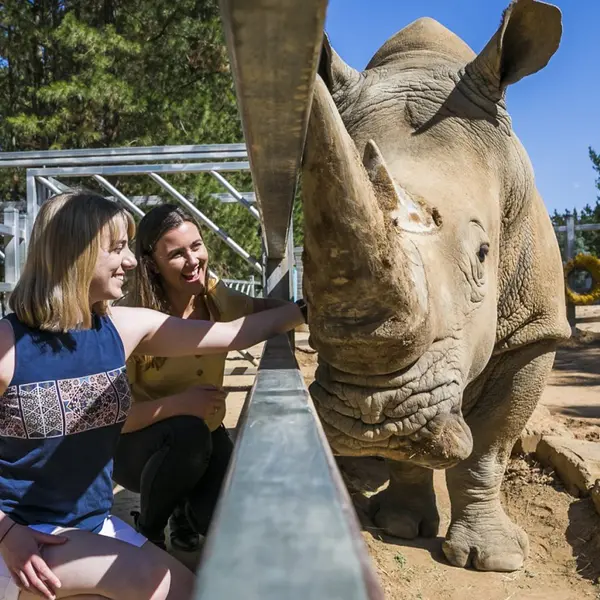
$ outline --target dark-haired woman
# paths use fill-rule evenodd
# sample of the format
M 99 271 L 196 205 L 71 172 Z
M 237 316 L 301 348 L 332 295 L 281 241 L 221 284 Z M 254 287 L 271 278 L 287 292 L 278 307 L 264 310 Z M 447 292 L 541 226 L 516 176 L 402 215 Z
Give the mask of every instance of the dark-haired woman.
M 169 524 L 171 546 L 181 550 L 192 551 L 198 548 L 207 532 L 231 455 L 233 444 L 223 424 L 226 409 L 222 389 L 226 353 L 218 355 L 174 358 L 135 357 L 127 366 L 134 402 L 121 436 L 115 458 L 114 479 L 125 488 L 140 493 L 140 513 L 135 515 L 138 531 L 160 546 L 165 547 L 165 527 Z M 280 305 L 280 301 L 254 298 L 230 289 L 217 279 L 209 276 L 208 265 L 209 257 L 198 224 L 177 205 L 161 205 L 148 212 L 139 224 L 135 251 L 139 266 L 134 278 L 132 290 L 124 302 L 131 306 L 157 309 L 183 319 L 227 321 Z

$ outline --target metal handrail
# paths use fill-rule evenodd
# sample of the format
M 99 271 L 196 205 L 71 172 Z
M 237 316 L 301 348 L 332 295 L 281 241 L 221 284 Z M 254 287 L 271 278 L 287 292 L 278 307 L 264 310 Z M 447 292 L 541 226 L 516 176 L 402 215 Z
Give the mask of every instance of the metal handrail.
M 119 157 L 119 162 L 126 156 L 128 161 L 139 155 L 152 155 L 154 160 L 165 160 L 163 155 L 175 154 L 204 156 L 208 159 L 212 158 L 214 154 L 220 153 L 232 154 L 237 153 L 247 157 L 247 152 L 245 144 L 207 144 L 203 145 L 178 145 L 135 147 L 130 146 L 110 148 L 93 148 L 38 151 L 24 151 L 4 152 L 0 153 L 0 167 L 11 166 L 7 164 L 16 160 L 29 162 L 26 166 L 34 167 L 34 162 L 41 161 L 44 165 L 46 160 L 59 159 L 63 165 L 65 160 L 73 158 L 83 159 L 87 162 L 98 157 Z
M 254 385 L 243 409 L 238 425 L 234 452 L 204 550 L 194 598 L 198 600 L 244 599 L 249 600 L 302 600 L 309 599 L 384 600 L 366 549 L 352 502 L 333 459 L 328 443 L 294 356 L 287 336 L 281 335 L 269 340 L 265 346 Z
M 196 163 L 162 164 L 138 165 L 129 165 L 105 166 L 87 165 L 78 167 L 34 168 L 28 169 L 28 175 L 35 176 L 50 176 L 73 177 L 100 175 L 135 175 L 148 174 L 153 172 L 170 173 L 195 173 L 215 171 L 227 172 L 232 171 L 248 171 L 250 167 L 248 162 L 244 162 Z M 122 157 L 120 163 L 124 162 Z

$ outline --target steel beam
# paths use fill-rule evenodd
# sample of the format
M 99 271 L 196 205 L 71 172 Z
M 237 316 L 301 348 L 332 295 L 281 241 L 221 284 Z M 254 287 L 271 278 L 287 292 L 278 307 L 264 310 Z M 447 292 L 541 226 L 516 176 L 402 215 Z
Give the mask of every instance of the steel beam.
M 181 145 L 159 146 L 103 148 L 55 150 L 45 151 L 27 151 L 5 152 L 0 153 L 0 166 L 6 166 L 7 161 L 18 160 L 29 161 L 30 165 L 33 161 L 44 163 L 50 159 L 59 159 L 63 165 L 66 159 L 78 158 L 89 165 L 90 159 L 97 157 L 121 157 L 120 162 L 124 159 L 131 160 L 138 155 L 152 155 L 161 160 L 163 156 L 175 153 L 182 154 L 202 155 L 206 159 L 217 158 L 216 154 L 226 153 L 232 155 L 246 157 L 246 148 L 244 144 L 214 144 L 212 145 Z
M 100 166 L 90 165 L 79 167 L 57 167 L 40 169 L 36 168 L 28 169 L 28 174 L 35 176 L 49 176 L 74 177 L 100 175 L 104 176 L 149 174 L 153 172 L 160 173 L 195 173 L 215 171 L 223 171 L 223 172 L 248 170 L 250 167 L 249 162 L 198 163 L 161 164 L 143 165 L 132 165 Z
M 220 0 L 221 11 L 252 174 L 261 214 L 264 243 L 269 259 L 283 258 L 286 250 L 287 231 L 290 219 L 310 108 L 317 64 L 322 41 L 327 0 Z
M 222 494 L 203 553 L 194 600 L 383 600 L 383 593 L 376 580 L 351 500 L 334 461 L 327 441 L 286 336 L 282 335 L 267 341 L 253 389 L 241 415 L 233 456 Z

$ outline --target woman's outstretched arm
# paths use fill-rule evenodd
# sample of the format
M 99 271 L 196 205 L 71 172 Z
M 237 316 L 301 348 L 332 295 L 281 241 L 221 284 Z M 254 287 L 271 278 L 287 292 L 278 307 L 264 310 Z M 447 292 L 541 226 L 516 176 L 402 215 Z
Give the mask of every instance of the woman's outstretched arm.
M 276 334 L 286 332 L 305 322 L 300 308 L 293 302 L 284 305 L 240 318 L 230 322 L 216 322 L 178 318 L 145 308 L 112 307 L 111 315 L 124 344 L 127 357 L 133 353 L 153 356 L 170 357 L 220 353 L 248 348 Z

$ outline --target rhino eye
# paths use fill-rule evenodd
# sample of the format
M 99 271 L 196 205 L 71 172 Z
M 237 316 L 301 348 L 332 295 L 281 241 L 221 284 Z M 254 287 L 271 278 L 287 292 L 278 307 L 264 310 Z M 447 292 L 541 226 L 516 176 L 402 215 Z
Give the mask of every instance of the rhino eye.
M 480 246 L 480 247 L 477 254 L 479 260 L 482 264 L 484 262 L 489 252 L 489 244 L 485 243 Z

